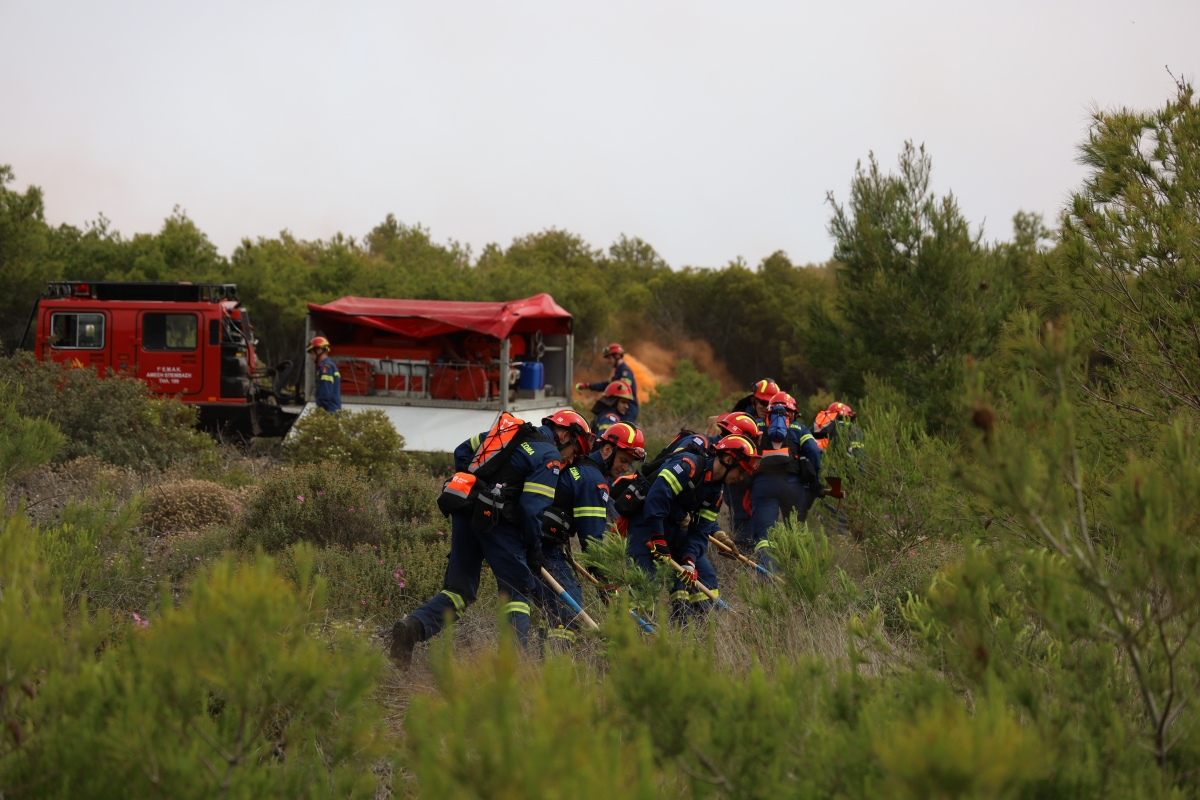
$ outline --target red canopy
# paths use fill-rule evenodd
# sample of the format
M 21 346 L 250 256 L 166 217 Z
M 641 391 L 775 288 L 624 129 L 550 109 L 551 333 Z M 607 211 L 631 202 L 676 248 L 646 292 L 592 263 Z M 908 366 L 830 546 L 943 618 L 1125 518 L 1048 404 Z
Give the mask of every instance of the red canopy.
M 397 334 L 419 339 L 465 330 L 477 332 L 503 339 L 519 327 L 519 332 L 531 332 L 540 328 L 545 333 L 570 333 L 572 316 L 556 303 L 549 294 L 542 293 L 529 298 L 504 302 L 475 302 L 385 299 L 354 297 L 345 297 L 324 305 L 308 303 L 309 312 L 339 317 L 339 321 L 365 325 Z

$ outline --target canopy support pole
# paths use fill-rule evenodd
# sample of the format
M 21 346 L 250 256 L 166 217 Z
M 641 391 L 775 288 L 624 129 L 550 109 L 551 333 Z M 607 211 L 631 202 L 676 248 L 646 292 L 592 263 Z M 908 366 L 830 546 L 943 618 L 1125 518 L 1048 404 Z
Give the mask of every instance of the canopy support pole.
M 510 344 L 509 337 L 501 338 L 500 355 L 499 384 L 498 390 L 500 395 L 501 412 L 506 413 L 509 409 L 509 381 L 510 359 Z

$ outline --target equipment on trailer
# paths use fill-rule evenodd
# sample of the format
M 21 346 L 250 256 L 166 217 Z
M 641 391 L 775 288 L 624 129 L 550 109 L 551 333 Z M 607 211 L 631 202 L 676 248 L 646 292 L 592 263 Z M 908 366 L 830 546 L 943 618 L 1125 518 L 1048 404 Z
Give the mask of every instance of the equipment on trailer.
M 572 316 L 546 293 L 505 302 L 471 302 L 345 297 L 323 305 L 309 303 L 306 340 L 320 335 L 329 341 L 341 375 L 342 408 L 353 411 L 370 408 L 384 411 L 411 450 L 452 452 L 468 434 L 491 429 L 501 413 L 510 412 L 535 420 L 554 410 L 570 407 L 573 353 Z M 309 369 L 306 380 L 310 398 L 314 371 Z M 304 413 L 313 413 L 311 403 Z
M 234 434 L 277 436 L 285 433 L 299 414 L 303 402 L 298 385 L 290 394 L 285 387 L 299 383 L 302 364 L 285 361 L 272 368 L 261 367 L 256 359 L 254 335 L 247 310 L 238 302 L 236 285 L 215 283 L 52 281 L 44 295 L 34 305 L 21 347 L 29 340 L 32 326 L 32 351 L 39 360 L 96 370 L 102 377 L 112 372 L 142 379 L 153 393 L 172 396 L 198 407 L 202 427 Z

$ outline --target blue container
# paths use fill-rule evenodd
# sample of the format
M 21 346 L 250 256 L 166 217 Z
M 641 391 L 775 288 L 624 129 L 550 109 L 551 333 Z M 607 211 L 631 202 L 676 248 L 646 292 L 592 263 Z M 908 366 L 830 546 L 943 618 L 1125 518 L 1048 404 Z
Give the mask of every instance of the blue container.
M 539 362 L 522 362 L 520 366 L 519 389 L 534 391 L 543 389 L 545 384 L 544 365 Z

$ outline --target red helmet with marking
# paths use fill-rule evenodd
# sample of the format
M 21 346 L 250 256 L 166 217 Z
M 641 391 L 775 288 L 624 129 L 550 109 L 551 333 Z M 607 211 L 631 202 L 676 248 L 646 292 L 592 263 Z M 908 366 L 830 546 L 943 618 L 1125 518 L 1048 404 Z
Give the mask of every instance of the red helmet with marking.
M 633 401 L 634 397 L 631 386 L 626 380 L 622 379 L 613 381 L 607 385 L 602 396 Z
M 754 387 L 753 396 L 756 399 L 768 404 L 780 391 L 778 384 L 770 378 L 766 378 L 757 382 Z
M 853 411 L 851 407 L 844 403 L 840 402 L 834 402 L 829 406 L 828 411 L 831 412 L 837 416 L 846 416 L 852 418 L 856 418 L 856 412 Z
M 761 457 L 752 441 L 746 437 L 738 435 L 732 435 L 721 438 L 713 447 L 714 456 L 729 455 L 733 457 L 734 463 L 749 474 L 755 473 Z
M 602 356 L 605 357 L 615 355 L 622 355 L 626 352 L 619 343 L 609 343 L 602 351 Z
M 614 424 L 605 430 L 598 438 L 598 444 L 605 443 L 611 444 L 618 449 L 631 453 L 637 461 L 644 460 L 646 456 L 644 435 L 636 426 L 625 422 L 620 422 Z
M 769 410 L 777 410 L 780 406 L 793 415 L 797 412 L 797 404 L 794 398 L 789 394 L 785 392 L 780 392 L 770 399 L 769 406 Z
M 725 435 L 741 435 L 754 441 L 758 438 L 761 432 L 755 419 L 744 412 L 728 412 L 719 416 L 716 421 L 716 427 Z
M 542 425 L 555 425 L 568 430 L 575 438 L 579 449 L 578 456 L 586 456 L 590 451 L 593 437 L 588 424 L 582 416 L 573 410 L 565 408 L 542 420 Z
M 306 352 L 311 352 L 317 349 L 323 348 L 327 350 L 331 347 L 329 340 L 322 336 L 317 336 L 311 339 L 306 349 Z

